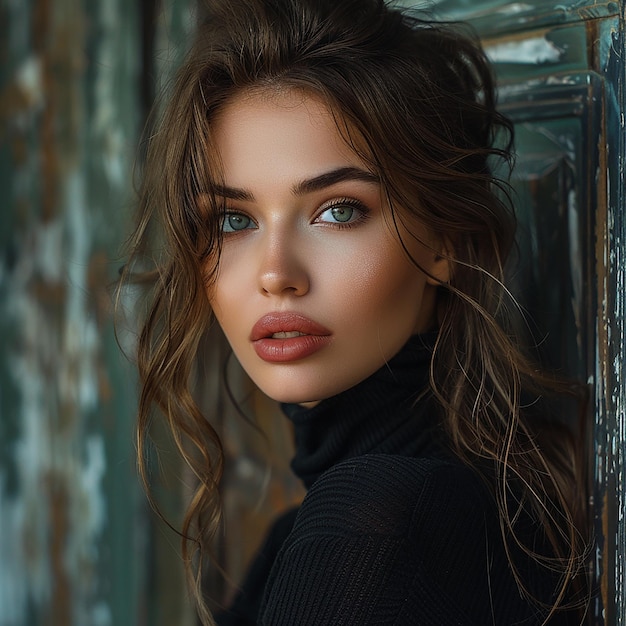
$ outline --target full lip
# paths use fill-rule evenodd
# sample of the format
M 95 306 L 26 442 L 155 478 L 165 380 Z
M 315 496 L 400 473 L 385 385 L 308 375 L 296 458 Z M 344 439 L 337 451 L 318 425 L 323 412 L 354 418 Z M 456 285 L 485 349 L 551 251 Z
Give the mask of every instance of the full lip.
M 296 332 L 302 335 L 311 335 L 324 337 L 333 334 L 327 328 L 303 315 L 293 312 L 272 312 L 261 317 L 253 326 L 250 336 L 250 341 L 254 342 L 264 339 L 271 339 L 275 333 L 287 333 Z

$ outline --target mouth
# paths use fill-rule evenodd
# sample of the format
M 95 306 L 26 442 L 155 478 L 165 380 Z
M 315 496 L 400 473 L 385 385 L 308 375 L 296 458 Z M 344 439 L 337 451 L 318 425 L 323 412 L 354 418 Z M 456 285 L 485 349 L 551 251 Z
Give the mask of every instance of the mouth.
M 271 339 L 287 339 L 301 336 L 305 336 L 307 334 L 297 331 L 282 331 L 271 334 Z
M 250 339 L 257 354 L 262 360 L 273 363 L 283 363 L 301 360 L 312 355 L 328 345 L 331 341 L 332 332 L 320 324 L 300 314 L 284 312 L 268 314 L 259 319 L 252 329 Z
M 332 332 L 320 324 L 298 313 L 286 312 L 276 312 L 267 314 L 260 318 L 254 325 L 250 335 L 250 340 L 253 342 L 263 339 L 275 339 L 280 340 L 296 338 L 307 335 L 318 336 L 330 336 Z

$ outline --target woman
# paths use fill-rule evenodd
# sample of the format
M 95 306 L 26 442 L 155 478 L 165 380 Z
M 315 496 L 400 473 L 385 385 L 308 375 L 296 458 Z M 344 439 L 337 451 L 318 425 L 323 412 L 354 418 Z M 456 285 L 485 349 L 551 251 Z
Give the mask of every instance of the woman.
M 188 379 L 201 337 L 215 318 L 244 369 L 263 392 L 280 402 L 295 428 L 296 454 L 292 466 L 309 490 L 300 510 L 278 521 L 233 606 L 218 618 L 220 624 L 509 624 L 580 623 L 584 601 L 584 508 L 575 485 L 577 466 L 567 437 L 555 438 L 539 396 L 561 388 L 524 358 L 514 335 L 502 270 L 515 232 L 505 184 L 493 176 L 491 159 L 510 160 L 512 125 L 495 110 L 493 80 L 480 47 L 456 29 L 420 20 L 385 5 L 382 0 L 231 0 L 214 3 L 178 76 L 171 98 L 149 147 L 133 253 L 134 263 L 156 257 L 155 282 L 139 345 L 138 363 L 143 385 L 139 413 L 139 446 L 142 451 L 153 406 L 165 417 L 199 484 L 182 529 L 184 554 L 203 623 L 213 623 L 203 601 L 199 580 L 201 561 L 219 522 L 218 487 L 223 464 L 219 438 L 191 398 Z

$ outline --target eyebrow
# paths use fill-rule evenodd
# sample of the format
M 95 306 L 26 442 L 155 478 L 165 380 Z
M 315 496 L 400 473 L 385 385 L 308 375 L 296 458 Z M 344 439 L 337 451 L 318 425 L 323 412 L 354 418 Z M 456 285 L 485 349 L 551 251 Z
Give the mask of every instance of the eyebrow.
M 366 170 L 354 167 L 342 167 L 321 174 L 312 178 L 300 181 L 292 187 L 292 193 L 297 196 L 300 196 L 315 192 L 345 181 L 362 181 L 371 184 L 379 184 L 380 180 L 378 176 Z M 225 198 L 242 201 L 253 201 L 255 196 L 248 190 L 217 185 L 215 187 L 215 193 Z

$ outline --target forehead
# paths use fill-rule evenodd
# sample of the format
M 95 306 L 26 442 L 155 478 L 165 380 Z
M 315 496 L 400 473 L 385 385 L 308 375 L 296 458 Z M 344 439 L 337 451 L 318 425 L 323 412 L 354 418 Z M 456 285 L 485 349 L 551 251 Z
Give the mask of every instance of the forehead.
M 349 164 L 364 166 L 362 152 L 353 140 L 356 134 L 344 121 L 342 113 L 329 105 L 323 98 L 300 89 L 271 87 L 267 88 L 256 88 L 240 92 L 229 100 L 214 117 L 211 129 L 214 143 L 227 170 L 251 160 L 256 156 L 281 154 L 305 167 L 312 166 L 320 159 L 330 160 L 328 166 Z

